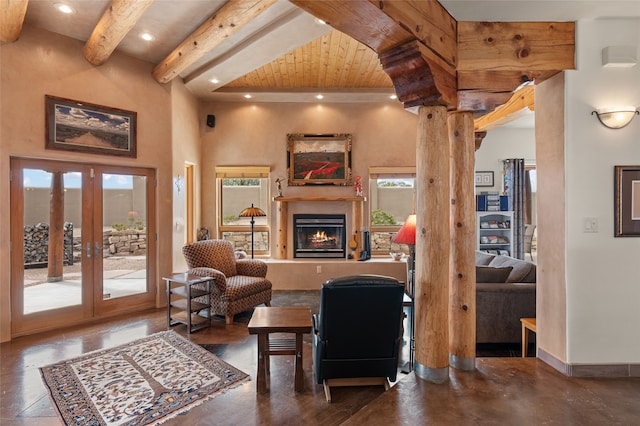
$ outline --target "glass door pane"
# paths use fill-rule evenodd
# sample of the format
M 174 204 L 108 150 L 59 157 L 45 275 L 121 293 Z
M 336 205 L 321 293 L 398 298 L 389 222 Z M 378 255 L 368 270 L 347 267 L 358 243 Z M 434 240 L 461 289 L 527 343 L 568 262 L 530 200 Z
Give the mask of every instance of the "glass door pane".
M 11 204 L 11 265 L 12 335 L 21 335 L 85 321 L 91 318 L 154 307 L 156 292 L 150 291 L 150 283 L 156 283 L 155 271 L 147 266 L 155 262 L 154 192 L 155 172 L 150 169 L 102 166 L 44 160 L 12 158 L 11 163 L 10 200 Z M 147 234 L 154 237 L 147 240 Z
M 24 265 L 23 272 L 23 303 L 22 310 L 24 315 L 82 304 L 82 264 L 83 260 L 82 233 L 82 172 L 49 171 L 36 168 L 23 168 L 22 172 L 23 188 Z
M 102 233 L 99 259 L 102 259 L 102 300 L 114 299 L 148 292 L 147 266 L 148 262 L 147 221 L 147 190 L 148 180 L 146 176 L 127 174 L 103 173 L 101 178 L 102 184 Z

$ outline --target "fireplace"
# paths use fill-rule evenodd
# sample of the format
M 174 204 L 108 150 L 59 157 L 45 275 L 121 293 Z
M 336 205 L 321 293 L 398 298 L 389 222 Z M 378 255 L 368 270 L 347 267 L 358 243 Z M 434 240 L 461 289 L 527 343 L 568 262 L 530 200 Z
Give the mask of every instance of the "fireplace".
M 294 258 L 345 258 L 346 254 L 346 215 L 324 214 L 293 214 L 294 228 Z

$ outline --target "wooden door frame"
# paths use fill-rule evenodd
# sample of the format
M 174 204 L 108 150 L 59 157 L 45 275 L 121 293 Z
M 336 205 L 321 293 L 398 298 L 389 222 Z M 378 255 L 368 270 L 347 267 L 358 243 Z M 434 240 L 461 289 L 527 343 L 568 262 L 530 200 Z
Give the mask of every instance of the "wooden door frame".
M 103 300 L 102 258 L 93 270 L 93 281 L 99 283 L 99 290 L 94 286 L 94 293 L 93 304 L 95 317 L 111 316 L 115 314 L 155 307 L 157 286 L 154 285 L 157 281 L 155 263 L 156 244 L 155 209 L 155 170 L 139 167 L 135 167 L 100 165 L 93 165 L 95 177 L 93 184 L 93 193 L 102 193 L 102 181 L 96 178 L 104 174 L 122 174 L 143 176 L 147 178 L 146 186 L 147 202 L 146 200 L 147 215 L 147 240 L 147 289 L 146 293 L 119 298 Z M 101 223 L 103 211 L 102 197 L 94 197 L 94 219 Z M 102 227 L 93 226 L 92 241 L 102 241 Z
M 157 261 L 155 200 L 156 173 L 154 169 L 81 163 L 69 161 L 18 157 L 10 157 L 10 194 L 11 212 L 10 227 L 11 249 L 11 286 L 11 337 L 15 337 L 58 328 L 62 326 L 80 324 L 97 318 L 111 316 L 131 311 L 155 307 L 156 291 L 156 265 Z M 82 173 L 82 225 L 89 231 L 82 233 L 83 259 L 87 242 L 91 244 L 92 260 L 94 256 L 93 241 L 102 241 L 102 230 L 96 231 L 93 212 L 97 211 L 102 215 L 102 209 L 95 210 L 97 202 L 94 197 L 95 191 L 91 173 L 91 169 L 112 173 L 143 174 L 147 176 L 147 274 L 148 292 L 142 295 L 108 301 L 113 303 L 96 303 L 96 298 L 103 296 L 94 283 L 97 275 L 102 279 L 102 271 L 97 268 L 94 262 L 82 262 L 82 305 L 73 306 L 33 313 L 25 316 L 22 311 L 24 300 L 24 257 L 17 254 L 24 252 L 24 189 L 22 169 L 40 169 L 50 171 L 72 172 L 77 171 Z M 21 312 L 15 312 L 16 307 Z

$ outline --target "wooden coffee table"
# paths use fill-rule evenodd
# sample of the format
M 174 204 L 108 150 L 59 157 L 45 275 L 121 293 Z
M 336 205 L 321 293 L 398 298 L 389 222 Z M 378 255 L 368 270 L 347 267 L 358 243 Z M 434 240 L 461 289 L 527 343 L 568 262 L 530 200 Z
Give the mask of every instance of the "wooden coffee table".
M 258 343 L 257 393 L 268 393 L 267 377 L 270 373 L 270 366 L 269 355 L 295 355 L 295 374 L 294 379 L 296 392 L 304 391 L 302 334 L 310 333 L 312 328 L 311 311 L 309 307 L 256 307 L 248 326 L 249 333 L 257 335 Z M 269 333 L 295 333 L 295 339 L 269 339 Z

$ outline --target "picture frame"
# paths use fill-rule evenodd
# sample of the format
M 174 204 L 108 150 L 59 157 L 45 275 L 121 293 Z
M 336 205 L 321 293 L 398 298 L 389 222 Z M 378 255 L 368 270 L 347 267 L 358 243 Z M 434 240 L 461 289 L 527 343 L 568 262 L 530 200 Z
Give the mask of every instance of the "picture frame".
M 615 224 L 614 237 L 640 237 L 640 165 L 636 166 L 614 166 L 614 210 Z
M 494 187 L 494 171 L 476 171 L 475 174 L 475 187 Z
M 351 159 L 352 138 L 351 134 L 287 134 L 287 170 L 289 186 L 316 185 L 337 185 L 346 186 L 352 184 Z
M 45 149 L 64 150 L 97 154 L 122 156 L 135 158 L 137 154 L 136 134 L 137 130 L 137 112 L 130 111 L 62 98 L 45 95 L 45 126 L 46 130 Z

